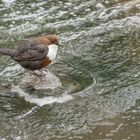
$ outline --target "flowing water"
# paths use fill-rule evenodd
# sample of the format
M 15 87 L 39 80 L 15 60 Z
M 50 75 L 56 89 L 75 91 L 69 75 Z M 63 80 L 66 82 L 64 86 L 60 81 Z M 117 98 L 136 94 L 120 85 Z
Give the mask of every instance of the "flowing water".
M 22 1 L 12 0 L 2 0 L 0 3 L 0 47 L 14 47 L 24 39 L 36 36 L 51 33 L 56 34 L 60 37 L 60 42 L 64 45 L 64 49 L 59 48 L 59 53 L 56 62 L 47 69 L 60 79 L 62 86 L 52 89 L 32 89 L 28 88 L 23 89 L 18 86 L 25 74 L 24 70 L 7 56 L 0 55 L 0 139 L 3 140 L 89 140 L 140 140 L 140 0 L 58 0 L 26 0 Z

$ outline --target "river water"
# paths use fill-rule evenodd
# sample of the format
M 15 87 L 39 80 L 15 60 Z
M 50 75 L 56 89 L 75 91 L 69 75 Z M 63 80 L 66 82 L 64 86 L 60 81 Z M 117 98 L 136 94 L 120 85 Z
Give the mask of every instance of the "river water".
M 50 33 L 56 34 L 60 37 L 60 42 L 64 45 L 64 49 L 59 48 L 59 53 L 56 62 L 47 69 L 59 78 L 62 84 L 61 86 L 54 89 L 22 89 L 18 86 L 25 73 L 23 69 L 15 62 L 6 56 L 0 56 L 0 114 L 1 118 L 0 123 L 0 139 L 3 140 L 140 140 L 140 0 L 59 0 L 26 0 L 22 1 L 12 0 L 2 0 L 0 3 L 0 47 L 14 47 L 27 38 Z

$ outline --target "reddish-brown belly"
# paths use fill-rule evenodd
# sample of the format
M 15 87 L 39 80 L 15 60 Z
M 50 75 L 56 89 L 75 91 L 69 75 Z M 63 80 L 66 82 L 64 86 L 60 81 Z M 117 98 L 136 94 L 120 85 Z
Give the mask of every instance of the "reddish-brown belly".
M 41 64 L 42 69 L 43 68 L 49 65 L 52 61 L 47 58 L 43 60 Z

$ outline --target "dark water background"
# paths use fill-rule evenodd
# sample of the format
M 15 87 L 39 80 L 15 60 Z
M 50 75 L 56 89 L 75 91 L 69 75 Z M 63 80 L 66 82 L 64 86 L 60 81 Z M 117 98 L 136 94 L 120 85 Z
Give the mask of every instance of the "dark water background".
M 4 0 L 0 2 L 0 47 L 13 47 L 26 38 L 49 33 L 57 34 L 61 42 L 65 47 L 59 51 L 59 54 L 55 64 L 49 67 L 49 70 L 59 77 L 62 83 L 62 87 L 52 90 L 30 90 L 24 91 L 20 89 L 13 91 L 12 87 L 18 85 L 24 75 L 24 71 L 16 63 L 6 56 L 0 56 L 0 139 L 3 140 L 90 140 L 140 140 L 140 0 L 49 0 L 26 0 L 22 1 L 12 0 Z M 63 95 L 67 92 L 68 95 Z

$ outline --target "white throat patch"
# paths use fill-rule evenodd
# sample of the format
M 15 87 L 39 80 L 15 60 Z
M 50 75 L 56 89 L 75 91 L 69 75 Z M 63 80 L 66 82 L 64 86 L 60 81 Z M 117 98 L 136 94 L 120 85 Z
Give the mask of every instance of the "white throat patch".
M 47 56 L 51 61 L 55 61 L 54 60 L 56 57 L 58 49 L 58 45 L 52 44 L 54 45 L 50 45 L 48 46 L 49 50 Z

